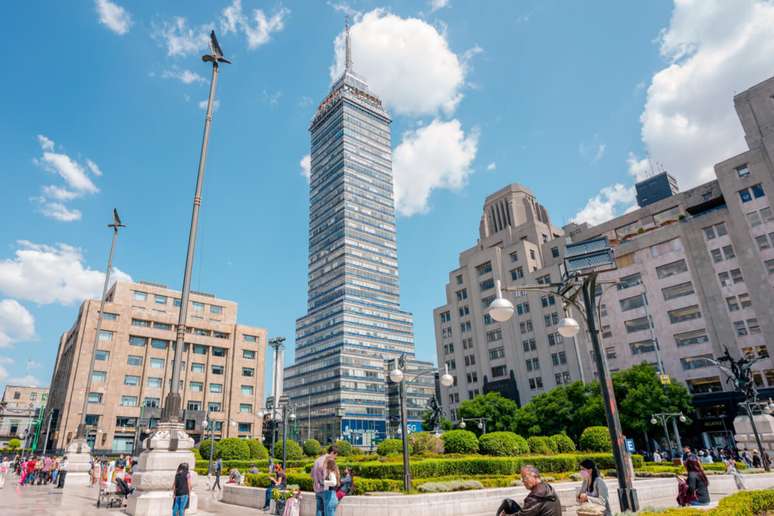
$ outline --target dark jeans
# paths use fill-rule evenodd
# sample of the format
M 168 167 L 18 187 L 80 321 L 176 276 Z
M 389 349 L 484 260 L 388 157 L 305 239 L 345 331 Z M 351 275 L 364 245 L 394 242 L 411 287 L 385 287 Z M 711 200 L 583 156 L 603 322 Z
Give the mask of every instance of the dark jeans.
M 316 511 L 315 516 L 324 516 L 325 508 L 324 491 L 315 493 L 316 505 Z
M 67 471 L 60 471 L 58 475 L 58 479 L 57 488 L 63 488 L 65 483 L 65 479 L 67 474 Z
M 215 476 L 215 479 L 212 486 L 211 490 L 215 490 L 216 485 L 219 490 L 223 490 L 222 489 L 220 482 L 220 472 L 216 472 L 214 476 Z

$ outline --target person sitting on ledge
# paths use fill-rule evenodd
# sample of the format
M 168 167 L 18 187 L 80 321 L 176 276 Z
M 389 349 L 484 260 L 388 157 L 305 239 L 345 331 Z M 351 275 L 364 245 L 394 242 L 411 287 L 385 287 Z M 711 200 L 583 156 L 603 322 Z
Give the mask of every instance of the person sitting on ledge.
M 562 516 L 562 507 L 558 496 L 550 485 L 542 480 L 538 469 L 532 465 L 526 465 L 521 468 L 521 474 L 522 484 L 530 491 L 524 501 L 523 507 L 511 499 L 504 500 L 497 512 L 497 516 L 507 516 L 511 515 L 524 516 Z

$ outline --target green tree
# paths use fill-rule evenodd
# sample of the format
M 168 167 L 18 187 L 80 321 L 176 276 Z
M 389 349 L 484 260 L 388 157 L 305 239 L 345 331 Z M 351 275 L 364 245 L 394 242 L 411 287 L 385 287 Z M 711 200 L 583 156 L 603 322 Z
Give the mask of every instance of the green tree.
M 290 439 L 286 440 L 285 453 L 286 460 L 298 460 L 304 457 L 303 449 L 298 443 Z M 274 455 L 275 459 L 281 460 L 283 456 L 283 443 L 281 441 L 275 444 Z
M 224 460 L 250 460 L 250 449 L 246 439 L 234 438 L 225 438 L 217 442 L 216 447 L 216 454 Z
M 463 401 L 459 406 L 458 412 L 459 418 L 488 418 L 486 424 L 487 432 L 502 431 L 512 431 L 514 427 L 515 417 L 518 407 L 515 402 L 495 392 L 490 392 L 486 394 L 477 396 L 470 400 Z M 469 425 L 469 429 L 478 435 L 483 432 L 475 425 Z
M 20 448 L 22 443 L 20 442 L 22 441 L 16 438 L 13 438 L 8 441 L 7 446 L 10 450 L 15 450 Z
M 317 457 L 321 455 L 322 451 L 322 447 L 319 441 L 310 438 L 303 442 L 303 450 L 305 455 L 312 457 Z
M 247 442 L 250 452 L 250 458 L 264 460 L 268 459 L 268 451 L 259 439 L 248 439 Z
M 515 430 L 520 434 L 529 436 L 558 434 L 564 432 L 576 441 L 585 427 L 604 423 L 604 413 L 598 382 L 585 385 L 579 381 L 568 385 L 559 386 L 535 397 L 517 411 L 514 421 Z
M 210 446 L 212 445 L 212 441 L 209 439 L 204 439 L 199 442 L 198 449 L 200 454 L 204 460 L 209 460 L 210 456 Z M 219 456 L 217 441 L 213 450 L 213 459 L 217 459 Z
M 431 426 L 432 411 L 426 410 L 422 416 L 423 420 L 422 422 L 423 428 L 427 431 L 432 431 L 436 430 Z M 447 431 L 453 429 L 453 422 L 445 417 L 441 417 L 440 422 L 440 426 L 442 431 Z

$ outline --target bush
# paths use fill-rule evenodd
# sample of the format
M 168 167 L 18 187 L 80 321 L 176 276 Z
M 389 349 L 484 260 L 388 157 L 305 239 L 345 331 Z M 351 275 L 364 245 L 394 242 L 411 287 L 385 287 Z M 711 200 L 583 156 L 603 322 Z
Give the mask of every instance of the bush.
M 302 447 L 295 441 L 289 439 L 286 441 L 285 452 L 286 460 L 299 460 L 305 457 Z M 282 459 L 283 455 L 283 448 L 282 441 L 275 443 L 274 454 L 274 459 Z
M 389 455 L 402 454 L 402 439 L 394 439 L 390 438 L 382 441 L 377 447 L 377 454 L 380 456 L 385 456 Z
M 322 453 L 322 448 L 320 442 L 315 439 L 307 439 L 303 444 L 303 451 L 306 456 L 313 457 L 319 457 Z
M 474 480 L 451 480 L 453 481 L 437 482 L 427 482 L 418 486 L 418 491 L 429 493 L 446 492 L 481 489 L 484 487 L 481 482 Z
M 218 456 L 224 460 L 250 460 L 250 449 L 245 439 L 233 438 L 225 438 L 217 442 L 215 450 Z
M 520 435 L 510 432 L 495 432 L 482 435 L 479 439 L 479 447 L 482 454 L 497 456 L 511 456 L 527 454 L 530 450 L 527 441 Z
M 551 439 L 555 445 L 557 453 L 571 453 L 576 451 L 576 447 L 572 439 L 565 434 L 558 434 L 551 436 Z
M 463 454 L 470 453 L 477 453 L 479 448 L 478 441 L 474 433 L 466 430 L 451 430 L 442 435 L 445 453 L 459 453 Z
M 192 448 L 191 451 L 193 453 L 195 460 L 201 460 L 202 458 L 201 456 L 198 448 Z
M 556 444 L 551 438 L 543 436 L 532 436 L 527 439 L 530 453 L 542 455 L 550 455 L 556 453 L 557 449 Z
M 250 452 L 250 458 L 252 459 L 267 460 L 269 454 L 266 448 L 259 439 L 251 439 L 247 441 Z
M 210 446 L 212 445 L 212 441 L 209 439 L 204 439 L 199 442 L 198 448 L 200 455 L 204 460 L 208 460 L 210 456 Z M 216 443 L 213 453 L 213 460 L 218 458 L 218 448 Z
M 17 438 L 13 438 L 8 441 L 7 446 L 8 448 L 12 450 L 16 450 L 20 448 L 22 444 L 21 440 Z
M 709 510 L 701 510 L 692 508 L 670 509 L 666 511 L 650 512 L 642 512 L 637 514 L 647 516 L 692 516 L 696 515 L 707 516 L 753 516 L 767 514 L 774 509 L 774 489 L 765 489 L 767 490 L 743 491 L 721 499 L 717 507 Z
M 338 449 L 338 455 L 344 457 L 348 457 L 356 454 L 356 450 L 349 441 L 341 440 L 337 440 L 335 443 Z
M 443 441 L 438 437 L 432 433 L 428 432 L 419 432 L 410 434 L 409 439 L 411 454 L 421 454 L 425 453 L 436 454 L 442 454 L 444 451 Z
M 608 428 L 603 426 L 593 426 L 585 428 L 579 439 L 579 448 L 584 451 L 603 452 L 612 452 L 612 444 Z

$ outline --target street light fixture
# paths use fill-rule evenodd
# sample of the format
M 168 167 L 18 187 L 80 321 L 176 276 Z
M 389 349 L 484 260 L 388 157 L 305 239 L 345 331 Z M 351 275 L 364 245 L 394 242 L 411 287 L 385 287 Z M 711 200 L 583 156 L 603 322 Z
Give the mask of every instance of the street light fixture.
M 682 448 L 682 444 L 676 422 L 678 419 L 681 423 L 685 423 L 687 419 L 681 411 L 676 413 L 659 413 L 653 414 L 650 420 L 651 424 L 655 425 L 661 422 L 664 432 L 666 438 L 669 446 L 670 452 L 673 451 L 672 443 L 666 422 L 671 421 L 676 440 L 678 454 Z

